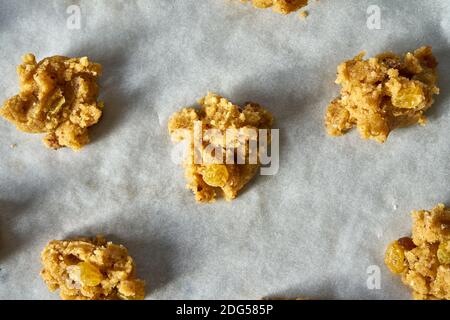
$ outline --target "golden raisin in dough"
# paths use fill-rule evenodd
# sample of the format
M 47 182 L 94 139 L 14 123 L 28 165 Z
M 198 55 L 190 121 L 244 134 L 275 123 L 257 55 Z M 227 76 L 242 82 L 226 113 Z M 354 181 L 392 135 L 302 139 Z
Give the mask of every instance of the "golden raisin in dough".
M 101 73 L 101 65 L 90 61 L 87 57 L 79 58 L 70 58 L 59 56 L 48 57 L 37 63 L 34 54 L 28 54 L 23 57 L 23 63 L 16 68 L 20 81 L 20 93 L 6 101 L 0 111 L 0 115 L 15 125 L 19 130 L 30 133 L 47 133 L 43 140 L 47 147 L 55 149 L 63 147 L 69 147 L 74 150 L 79 150 L 89 142 L 88 128 L 98 122 L 102 114 L 103 103 L 97 101 L 99 91 L 97 80 Z
M 236 198 L 239 192 L 256 174 L 260 168 L 259 155 L 254 163 L 249 161 L 251 149 L 247 140 L 243 142 L 238 140 L 231 139 L 234 147 L 244 146 L 245 163 L 240 164 L 236 161 L 230 164 L 224 159 L 211 159 L 205 150 L 211 145 L 221 149 L 223 158 L 227 151 L 225 140 L 227 130 L 238 130 L 253 129 L 256 134 L 253 138 L 259 141 L 259 129 L 270 129 L 274 120 L 270 113 L 257 104 L 249 103 L 242 109 L 216 94 L 209 93 L 206 97 L 199 101 L 201 108 L 185 108 L 173 114 L 169 121 L 168 126 L 169 133 L 175 142 L 189 139 L 188 155 L 184 161 L 185 175 L 188 182 L 188 186 L 193 192 L 198 202 L 213 202 L 216 198 L 217 192 L 221 191 L 226 200 L 232 200 Z M 196 147 L 194 143 L 194 124 L 200 122 L 200 132 L 203 137 L 201 145 Z M 195 148 L 200 149 L 202 155 L 200 163 L 194 160 Z M 216 130 L 220 135 L 208 134 L 211 130 Z M 218 164 L 214 160 L 219 160 Z
M 84 286 L 90 287 L 94 287 L 100 284 L 103 279 L 103 276 L 99 269 L 95 267 L 95 266 L 88 262 L 81 262 L 74 268 L 79 268 L 78 270 L 80 278 L 81 285 Z
M 365 54 L 361 53 L 352 60 L 342 63 L 338 68 L 338 74 L 336 82 L 342 86 L 340 97 L 332 101 L 327 110 L 325 123 L 329 136 L 341 136 L 354 127 L 358 128 L 362 138 L 369 139 L 384 143 L 393 129 L 419 123 L 423 125 L 427 122 L 424 114 L 432 105 L 434 101 L 433 96 L 440 92 L 437 86 L 437 62 L 430 47 L 423 47 L 418 49 L 413 53 L 408 53 L 401 57 L 392 53 L 385 53 L 367 60 L 362 59 Z
M 229 174 L 226 165 L 220 164 L 210 164 L 212 165 L 205 166 L 201 172 L 203 179 L 205 183 L 212 187 L 224 187 L 229 178 Z
M 450 209 L 441 204 L 430 211 L 422 210 L 412 212 L 414 223 L 413 227 L 412 238 L 402 238 L 390 244 L 386 251 L 385 262 L 388 267 L 393 273 L 401 275 L 403 282 L 413 290 L 413 297 L 416 299 L 450 299 Z
M 60 289 L 60 297 L 65 300 L 109 300 L 113 299 L 142 300 L 145 296 L 145 282 L 135 278 L 135 266 L 125 247 L 108 242 L 100 235 L 91 240 L 87 239 L 61 241 L 53 240 L 46 246 L 41 255 L 43 266 L 41 274 L 50 291 Z
M 286 14 L 296 11 L 303 7 L 307 6 L 308 2 L 308 0 L 251 0 L 255 8 L 267 8 L 272 7 L 274 11 L 279 13 Z
M 399 274 L 403 272 L 406 267 L 405 263 L 404 248 L 398 241 L 395 241 L 389 245 L 387 251 L 386 249 L 385 260 L 386 264 L 393 273 Z

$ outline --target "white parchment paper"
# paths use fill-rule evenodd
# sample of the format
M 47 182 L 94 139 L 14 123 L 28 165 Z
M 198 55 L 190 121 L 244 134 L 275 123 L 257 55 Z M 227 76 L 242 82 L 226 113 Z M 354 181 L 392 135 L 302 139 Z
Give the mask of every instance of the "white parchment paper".
M 283 296 L 339 299 L 410 298 L 409 291 L 383 265 L 383 255 L 387 243 L 411 232 L 410 211 L 450 202 L 449 146 L 450 118 L 449 74 L 450 66 L 450 9 L 448 0 L 324 0 L 310 4 L 310 17 L 301 21 L 296 13 L 287 17 L 229 0 L 63 1 L 0 0 L 0 101 L 19 92 L 15 68 L 23 54 L 33 51 L 39 59 L 52 55 L 87 56 L 104 66 L 101 96 L 107 105 L 101 123 L 91 130 L 92 143 L 81 152 L 47 150 L 41 142 L 42 136 L 21 133 L 6 121 L 0 120 L 0 299 L 57 299 L 59 295 L 49 292 L 39 276 L 41 251 L 49 240 L 104 233 L 112 240 L 126 245 L 137 264 L 139 276 L 149 283 L 149 299 L 257 299 L 268 296 Z M 195 104 L 208 90 L 222 94 L 237 103 L 256 101 L 272 111 L 281 130 L 280 172 L 274 176 L 256 178 L 234 203 L 220 201 L 211 205 L 198 205 L 185 186 L 183 169 L 171 162 L 172 145 L 166 130 L 169 115 L 183 106 Z M 423 45 L 432 45 L 439 60 L 441 93 L 429 115 L 429 124 L 423 128 L 416 126 L 395 131 L 385 145 L 361 140 L 355 131 L 341 138 L 329 138 L 324 129 L 323 118 L 328 102 L 338 94 L 339 88 L 334 82 L 337 65 L 365 49 L 372 55 L 388 50 L 399 52 L 413 50 Z M 81 8 L 81 29 L 67 29 L 67 8 L 74 4 Z M 366 24 L 370 4 L 381 8 L 381 30 L 369 30 Z M 381 289 L 370 290 L 367 285 L 368 273 L 379 267 Z

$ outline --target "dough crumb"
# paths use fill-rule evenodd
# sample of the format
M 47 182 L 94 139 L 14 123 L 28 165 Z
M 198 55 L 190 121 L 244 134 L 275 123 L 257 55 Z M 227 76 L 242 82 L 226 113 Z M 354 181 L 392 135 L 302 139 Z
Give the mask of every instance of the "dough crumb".
M 41 255 L 43 267 L 41 274 L 50 291 L 60 290 L 60 295 L 63 300 L 142 300 L 145 296 L 145 282 L 135 278 L 135 266 L 125 247 L 107 242 L 102 236 L 98 236 L 93 239 L 79 238 L 81 239 L 61 241 L 56 240 L 52 241 L 46 246 Z
M 336 83 L 342 86 L 341 96 L 332 101 L 327 110 L 325 122 L 328 134 L 332 136 L 342 136 L 354 127 L 357 127 L 363 139 L 372 139 L 380 143 L 384 143 L 391 131 L 397 128 L 409 126 L 415 124 L 425 125 L 426 121 L 425 112 L 434 104 L 434 95 L 439 94 L 439 89 L 437 85 L 437 61 L 432 52 L 432 47 L 422 47 L 411 53 L 407 53 L 402 57 L 392 53 L 385 53 L 364 61 L 365 52 L 361 53 L 352 60 L 342 63 L 338 68 L 338 74 Z
M 268 8 L 272 7 L 273 11 L 283 14 L 288 14 L 296 11 L 308 5 L 308 0 L 242 0 L 245 2 L 251 1 L 254 7 L 259 8 Z
M 226 99 L 210 92 L 205 98 L 199 100 L 200 108 L 185 108 L 171 116 L 168 125 L 168 131 L 172 138 L 176 142 L 183 140 L 189 141 L 188 154 L 184 161 L 185 175 L 188 182 L 187 187 L 192 190 L 198 202 L 215 202 L 217 191 L 221 192 L 226 200 L 230 201 L 236 198 L 239 192 L 257 173 L 260 166 L 259 156 L 261 149 L 256 150 L 256 162 L 248 161 L 254 154 L 249 146 L 251 141 L 258 145 L 260 140 L 259 129 L 271 129 L 273 121 L 272 115 L 258 104 L 249 102 L 242 108 L 233 104 Z M 226 160 L 228 156 L 237 159 L 235 152 L 240 149 L 245 151 L 242 151 L 244 163 L 235 161 L 230 162 Z M 196 135 L 195 128 L 196 123 L 200 127 L 199 130 L 203 140 L 195 146 Z M 243 135 L 238 138 L 230 137 L 230 131 Z M 227 148 L 226 139 L 230 139 L 233 148 Z M 200 154 L 200 161 L 194 161 L 196 154 Z M 211 147 L 215 147 L 212 153 L 208 151 Z M 253 132 L 254 136 L 250 135 L 246 132 Z M 267 142 L 270 143 L 270 135 Z
M 58 149 L 62 147 L 68 147 L 74 150 L 79 150 L 89 142 L 88 128 L 98 122 L 102 114 L 103 102 L 97 102 L 99 89 L 97 84 L 97 80 L 101 73 L 101 65 L 90 61 L 87 57 L 79 58 L 71 58 L 60 56 L 48 57 L 37 63 L 34 54 L 28 54 L 22 57 L 23 63 L 17 67 L 17 71 L 20 81 L 20 93 L 6 101 L 0 111 L 0 115 L 15 125 L 19 130 L 29 133 L 47 133 L 43 140 L 46 146 L 53 149 Z
M 413 224 L 412 237 L 405 237 L 391 243 L 386 250 L 385 258 L 385 262 L 387 266 L 392 272 L 401 276 L 403 283 L 411 288 L 413 292 L 413 298 L 420 300 L 450 300 L 450 208 L 446 208 L 443 204 L 440 204 L 430 211 L 422 210 L 412 212 Z
M 305 19 L 309 16 L 309 12 L 307 11 L 302 11 L 299 15 L 299 16 L 301 19 Z

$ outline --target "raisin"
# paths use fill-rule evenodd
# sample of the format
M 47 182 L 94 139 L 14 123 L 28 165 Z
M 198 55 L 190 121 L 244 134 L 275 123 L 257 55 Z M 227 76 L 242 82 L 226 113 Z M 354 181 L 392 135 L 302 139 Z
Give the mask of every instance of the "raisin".
M 226 166 L 225 165 L 217 164 L 213 164 L 211 165 L 207 165 L 204 169 L 202 175 L 204 182 L 210 186 L 215 187 L 222 187 L 225 185 L 229 178 L 229 173 Z
M 404 251 L 405 253 L 405 249 L 404 247 L 400 245 L 398 241 L 395 241 L 389 245 L 386 251 L 385 256 L 385 263 L 387 266 L 393 273 L 400 274 L 406 269 L 405 256 Z
M 401 89 L 396 95 L 392 97 L 392 102 L 394 106 L 398 108 L 411 109 L 415 108 L 421 104 L 425 99 L 425 97 L 422 88 L 419 86 L 416 85 Z
M 83 286 L 95 287 L 96 286 L 100 284 L 103 279 L 103 276 L 99 269 L 90 263 L 88 262 L 81 262 L 77 265 L 80 267 L 80 279 Z
M 407 251 L 409 251 L 415 248 L 416 246 L 413 241 L 410 237 L 404 237 L 397 240 L 399 244 L 400 245 Z

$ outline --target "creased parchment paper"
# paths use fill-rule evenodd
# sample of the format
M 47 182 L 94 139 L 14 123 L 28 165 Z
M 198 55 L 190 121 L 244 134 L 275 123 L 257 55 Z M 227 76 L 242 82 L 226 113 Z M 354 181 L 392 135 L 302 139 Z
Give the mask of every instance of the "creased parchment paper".
M 40 277 L 40 252 L 49 240 L 103 233 L 111 240 L 125 244 L 136 261 L 139 276 L 148 282 L 148 299 L 257 299 L 270 296 L 342 299 L 410 298 L 410 292 L 384 266 L 383 257 L 386 244 L 409 233 L 411 226 L 409 212 L 414 209 L 428 209 L 440 202 L 450 203 L 450 87 L 450 9 L 448 0 L 347 0 L 311 1 L 309 18 L 302 20 L 295 14 L 284 16 L 228 0 L 63 1 L 0 0 L 0 101 L 18 93 L 18 81 L 15 70 L 23 53 L 34 52 L 39 60 L 50 55 L 87 56 L 104 66 L 101 95 L 106 105 L 101 123 L 91 129 L 92 144 L 77 154 L 68 149 L 56 151 L 46 149 L 40 141 L 43 136 L 21 133 L 6 121 L 0 119 L 0 299 L 57 299 L 59 295 L 49 292 Z M 185 186 L 183 169 L 172 161 L 172 145 L 166 129 L 169 116 L 181 107 L 193 104 L 208 91 L 216 92 L 239 104 L 249 101 L 258 102 L 274 113 L 280 132 L 280 170 L 276 176 L 257 177 L 235 201 L 199 206 Z M 334 82 L 337 65 L 364 50 L 373 55 L 389 50 L 400 53 L 431 44 L 439 61 L 441 94 L 429 114 L 429 124 L 423 128 L 416 126 L 395 131 L 385 145 L 361 140 L 355 131 L 339 139 L 326 136 L 323 121 L 326 105 L 338 94 L 339 88 Z M 381 30 L 370 30 L 367 26 L 367 8 L 376 4 L 381 10 Z M 81 10 L 81 28 L 75 31 L 67 27 L 69 5 L 77 5 Z M 369 276 L 380 274 L 379 290 L 367 285 Z

